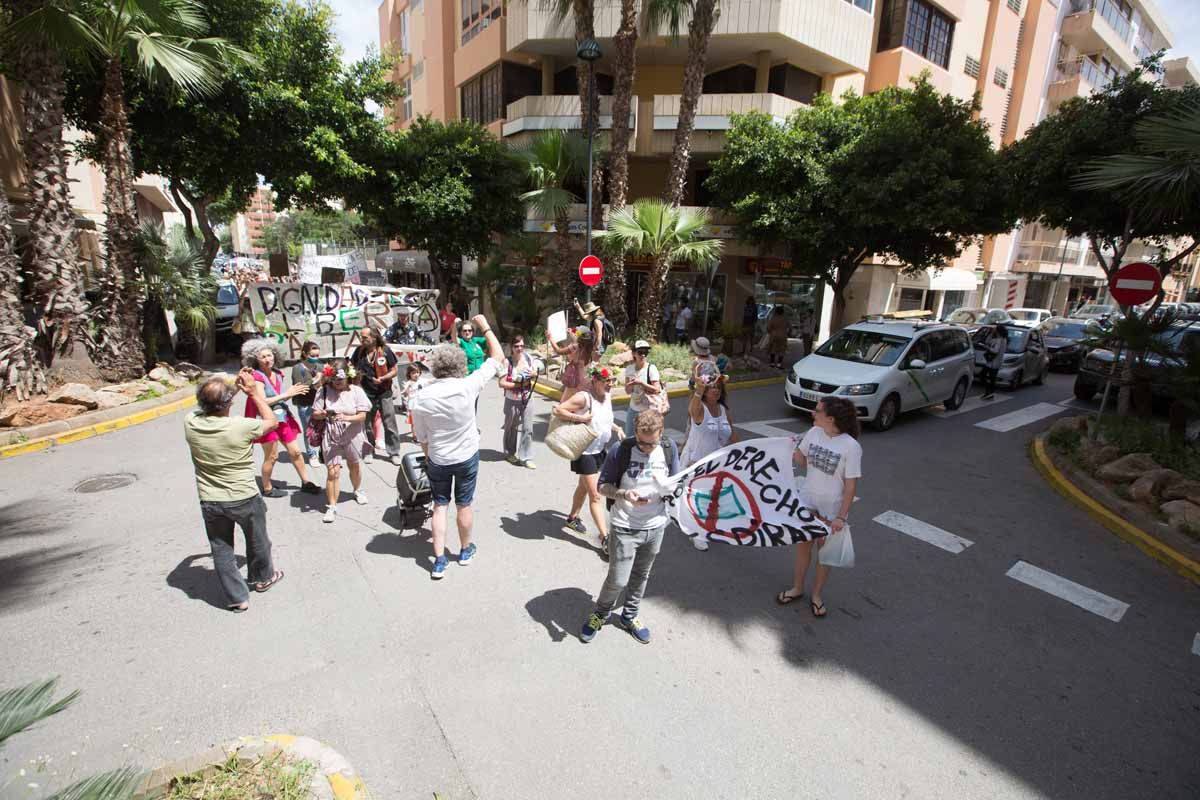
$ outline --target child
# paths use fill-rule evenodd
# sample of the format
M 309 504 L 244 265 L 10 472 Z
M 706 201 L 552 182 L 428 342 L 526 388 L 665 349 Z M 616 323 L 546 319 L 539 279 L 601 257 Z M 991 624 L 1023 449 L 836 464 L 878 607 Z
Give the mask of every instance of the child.
M 412 422 L 412 417 L 409 408 L 412 399 L 419 387 L 419 384 L 422 373 L 421 368 L 415 361 L 406 368 L 404 380 L 401 387 L 401 395 L 400 410 L 408 415 L 407 420 L 411 430 Z

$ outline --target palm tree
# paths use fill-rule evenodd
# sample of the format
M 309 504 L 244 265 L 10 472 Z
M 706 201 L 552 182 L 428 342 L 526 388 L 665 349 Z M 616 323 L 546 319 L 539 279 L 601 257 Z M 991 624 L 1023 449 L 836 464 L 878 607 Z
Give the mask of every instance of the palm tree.
M 15 392 L 18 400 L 28 399 L 32 394 L 46 392 L 46 378 L 37 354 L 34 339 L 35 331 L 25 324 L 19 289 L 22 281 L 12 235 L 12 221 L 8 199 L 4 189 L 0 186 L 0 403 L 9 391 Z
M 525 162 L 530 190 L 521 195 L 521 200 L 532 205 L 542 217 L 554 220 L 556 245 L 554 259 L 560 299 L 563 308 L 569 308 L 575 295 L 576 274 L 571 264 L 569 226 L 571 205 L 580 201 L 579 197 L 567 187 L 573 182 L 585 180 L 587 176 L 587 145 L 585 140 L 577 134 L 555 129 L 539 132 L 520 153 Z
M 624 208 L 627 202 L 629 170 L 628 152 L 632 131 L 629 121 L 636 64 L 637 18 L 639 0 L 621 0 L 620 18 L 615 36 L 612 147 L 608 160 L 610 213 Z M 623 252 L 616 252 L 609 256 L 605 277 L 605 312 L 620 332 L 629 324 L 626 303 L 626 279 Z
M 690 11 L 691 17 L 688 26 L 688 47 L 684 70 L 679 114 L 663 197 L 668 204 L 678 205 L 682 200 L 690 158 L 690 144 L 707 64 L 707 51 L 712 32 L 720 16 L 719 0 L 649 0 L 646 17 L 647 31 L 659 31 L 664 24 L 672 37 L 678 36 L 684 11 Z
M 142 222 L 135 241 L 135 252 L 141 268 L 147 289 L 144 339 L 148 345 L 150 361 L 158 360 L 157 344 L 163 311 L 169 311 L 174 315 L 179 331 L 177 354 L 181 351 L 194 358 L 202 348 L 216 316 L 215 298 L 217 287 L 216 278 L 205 268 L 206 260 L 199 242 L 189 238 L 182 227 L 176 226 L 168 235 L 156 221 Z
M 653 267 L 639 313 L 640 336 L 655 340 L 661 324 L 662 305 L 670 265 L 681 261 L 698 268 L 707 268 L 719 260 L 723 245 L 720 240 L 696 238 L 709 219 L 705 212 L 653 200 L 639 200 L 609 215 L 608 230 L 598 235 L 610 250 L 648 256 L 653 259 Z

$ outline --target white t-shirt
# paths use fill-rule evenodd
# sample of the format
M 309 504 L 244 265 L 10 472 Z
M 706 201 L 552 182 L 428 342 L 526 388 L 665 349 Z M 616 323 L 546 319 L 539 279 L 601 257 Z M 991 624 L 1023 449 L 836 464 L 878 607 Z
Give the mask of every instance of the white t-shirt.
M 807 461 L 807 471 L 802 493 L 818 508 L 819 513 L 825 514 L 836 513 L 844 494 L 844 479 L 861 478 L 861 445 L 847 433 L 830 437 L 819 427 L 813 426 L 804 436 L 799 446 Z
M 689 307 L 685 307 L 679 311 L 676 320 L 676 330 L 686 330 L 695 313 Z
M 665 526 L 668 521 L 666 506 L 662 499 L 662 485 L 668 477 L 666 460 L 662 447 L 657 447 L 648 456 L 635 445 L 630 454 L 629 466 L 620 481 L 619 490 L 636 490 L 641 496 L 651 498 L 651 502 L 640 507 L 622 498 L 615 501 L 610 513 L 611 524 L 632 530 L 648 530 Z
M 624 369 L 624 382 L 635 379 L 648 383 L 662 380 L 657 368 L 647 361 L 645 366 L 639 370 L 635 363 L 631 363 Z M 650 409 L 650 403 L 644 388 L 639 385 L 633 388 L 630 394 L 630 408 L 639 413 Z
M 596 436 L 592 443 L 584 450 L 582 454 L 594 455 L 606 450 L 611 439 L 614 420 L 614 414 L 611 403 L 611 393 L 606 393 L 604 401 L 596 401 L 589 389 L 584 389 L 589 404 L 585 407 L 591 410 L 592 417 L 589 426 Z
M 479 433 L 476 426 L 475 403 L 484 385 L 495 379 L 501 368 L 500 362 L 489 358 L 475 372 L 464 378 L 441 378 L 423 386 L 410 402 L 409 407 L 413 417 L 413 430 L 416 441 L 428 445 L 428 459 L 439 466 L 451 466 L 468 460 L 479 451 Z

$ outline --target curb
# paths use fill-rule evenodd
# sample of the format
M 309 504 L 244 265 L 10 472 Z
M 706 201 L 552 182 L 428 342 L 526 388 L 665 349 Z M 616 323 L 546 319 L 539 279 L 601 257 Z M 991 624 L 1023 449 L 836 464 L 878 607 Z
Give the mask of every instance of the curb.
M 730 391 L 784 383 L 784 376 L 779 376 L 727 383 L 725 391 Z M 546 378 L 546 383 L 540 382 L 534 386 L 534 392 L 553 400 L 560 400 L 562 395 L 561 384 Z M 684 382 L 682 386 L 667 391 L 668 398 L 674 398 L 689 395 L 691 391 Z M 613 405 L 628 404 L 629 396 L 623 394 L 619 396 L 613 393 Z
M 1030 447 L 1030 454 L 1035 466 L 1054 489 L 1081 508 L 1111 532 L 1194 583 L 1200 585 L 1200 563 L 1181 553 L 1159 539 L 1122 518 L 1087 494 L 1072 482 L 1052 462 L 1045 450 L 1045 434 L 1033 438 Z

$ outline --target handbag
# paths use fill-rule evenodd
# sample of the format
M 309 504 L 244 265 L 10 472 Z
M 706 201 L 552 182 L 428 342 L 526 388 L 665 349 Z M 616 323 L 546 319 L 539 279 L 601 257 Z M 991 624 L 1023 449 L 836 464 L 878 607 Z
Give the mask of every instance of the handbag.
M 661 371 L 659 370 L 660 393 L 654 394 L 650 394 L 646 395 L 649 402 L 650 409 L 664 415 L 670 412 L 670 404 L 666 386 L 662 383 L 661 376 Z M 649 367 L 647 373 L 647 378 L 649 378 Z
M 327 419 L 316 419 L 310 416 L 305 427 L 305 440 L 309 447 L 321 449 L 322 448 Z M 322 388 L 323 394 L 323 398 L 327 403 L 327 385 Z
M 588 424 L 570 422 L 552 414 L 545 442 L 548 448 L 557 455 L 572 461 L 580 458 L 584 451 L 598 436 Z M 591 401 L 589 396 L 588 400 L 590 409 Z

